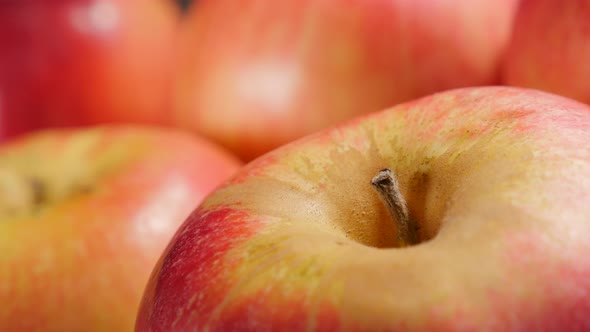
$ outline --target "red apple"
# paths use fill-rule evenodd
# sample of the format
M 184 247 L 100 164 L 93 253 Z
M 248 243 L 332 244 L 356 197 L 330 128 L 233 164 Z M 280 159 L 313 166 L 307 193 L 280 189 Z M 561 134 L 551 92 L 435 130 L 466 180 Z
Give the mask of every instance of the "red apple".
M 534 90 L 500 87 L 456 89 L 407 103 L 307 137 L 273 151 L 245 166 L 235 177 L 208 197 L 181 226 L 151 275 L 138 316 L 136 331 L 575 331 L 590 331 L 590 148 L 590 107 L 572 100 Z
M 235 158 L 205 140 L 167 130 L 126 126 L 40 132 L 22 137 L 0 147 L 0 283 L 0 331 L 129 331 L 133 328 L 141 296 L 153 266 L 178 227 L 194 207 L 221 182 L 235 172 L 240 165 Z
M 509 36 L 516 0 L 453 0 L 447 1 L 415 0 L 248 0 L 237 2 L 233 0 L 202 0 L 192 7 L 182 35 L 182 52 L 179 65 L 174 118 L 175 124 L 199 132 L 231 149 L 245 160 L 249 160 L 269 150 L 298 137 L 360 114 L 378 110 L 396 103 L 448 88 L 497 83 L 499 63 Z
M 590 104 L 590 37 L 590 2 L 586 0 L 571 0 L 565 1 L 543 0 L 522 0 L 516 16 L 514 30 L 505 59 L 503 70 L 504 84 L 535 88 L 567 96 Z
M 0 123 L 0 136 L 12 136 L 33 128 L 121 121 L 131 122 L 166 123 L 171 100 L 171 88 L 178 24 L 178 10 L 172 2 L 161 0 L 80 0 L 30 1 L 5 1 L 0 6 L 0 112 L 2 116 Z

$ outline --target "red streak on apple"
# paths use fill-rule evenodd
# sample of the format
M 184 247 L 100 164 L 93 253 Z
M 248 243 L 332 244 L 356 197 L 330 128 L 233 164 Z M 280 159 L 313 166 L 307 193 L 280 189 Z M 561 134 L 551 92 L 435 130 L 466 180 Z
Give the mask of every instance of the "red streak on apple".
M 164 331 L 166 326 L 170 326 L 180 331 L 197 323 L 190 318 L 211 317 L 215 308 L 227 296 L 232 285 L 230 277 L 224 272 L 232 269 L 232 265 L 239 265 L 239 261 L 231 262 L 223 261 L 224 255 L 254 234 L 261 226 L 258 222 L 251 220 L 246 212 L 226 207 L 219 207 L 211 211 L 196 210 L 179 230 L 173 240 L 174 245 L 168 248 L 164 254 L 165 258 L 158 263 L 154 271 L 166 270 L 165 273 L 153 275 L 150 284 L 156 288 L 146 290 L 143 301 L 147 307 L 138 319 L 137 330 L 147 330 L 148 326 Z M 172 312 L 161 309 L 170 306 L 180 309 Z M 160 298 L 159 294 L 168 294 Z M 195 271 L 195 264 L 199 265 Z

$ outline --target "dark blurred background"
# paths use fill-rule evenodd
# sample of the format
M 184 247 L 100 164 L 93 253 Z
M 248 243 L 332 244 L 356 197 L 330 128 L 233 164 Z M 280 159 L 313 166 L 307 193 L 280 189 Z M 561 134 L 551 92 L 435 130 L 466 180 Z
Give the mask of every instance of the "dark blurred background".
M 196 0 L 176 0 L 185 11 L 188 7 L 189 7 L 191 3 L 196 2 Z

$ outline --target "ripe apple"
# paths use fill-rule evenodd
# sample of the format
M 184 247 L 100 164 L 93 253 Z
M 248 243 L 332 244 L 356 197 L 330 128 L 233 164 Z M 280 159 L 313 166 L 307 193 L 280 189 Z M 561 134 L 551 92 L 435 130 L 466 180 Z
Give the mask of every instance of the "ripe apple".
M 0 3 L 0 108 L 3 118 L 0 122 L 0 135 L 11 136 L 36 128 L 47 126 L 63 126 L 120 121 L 150 123 L 166 123 L 171 102 L 172 77 L 175 60 L 179 18 L 179 10 L 172 2 L 163 0 L 58 0 L 54 1 L 9 1 Z
M 207 141 L 168 130 L 144 127 L 122 126 L 36 132 L 11 141 L 0 146 L 0 281 L 0 331 L 129 331 L 133 328 L 142 293 L 153 266 L 178 227 L 203 198 L 221 182 L 235 172 L 240 165 L 236 158 Z
M 551 0 L 522 0 L 515 19 L 514 31 L 506 55 L 503 66 L 503 79 L 505 84 L 539 89 L 563 95 L 590 104 L 590 55 L 590 2 L 586 0 L 555 1 Z
M 359 114 L 374 111 L 436 91 L 456 87 L 497 83 L 499 78 L 499 66 L 510 32 L 516 0 L 481 0 L 419 1 L 396 0 L 285 0 L 281 1 L 261 0 L 202 0 L 190 9 L 186 23 L 182 28 L 182 53 L 179 60 L 173 121 L 179 126 L 197 131 L 229 148 L 245 160 L 249 160 L 269 150 L 303 135 L 337 123 Z
M 504 87 L 484 87 L 451 90 L 400 105 L 306 137 L 275 150 L 243 167 L 231 180 L 211 194 L 182 225 L 157 264 L 144 293 L 135 331 L 268 331 L 588 331 L 590 327 L 590 153 L 590 107 L 562 97 L 533 90 Z

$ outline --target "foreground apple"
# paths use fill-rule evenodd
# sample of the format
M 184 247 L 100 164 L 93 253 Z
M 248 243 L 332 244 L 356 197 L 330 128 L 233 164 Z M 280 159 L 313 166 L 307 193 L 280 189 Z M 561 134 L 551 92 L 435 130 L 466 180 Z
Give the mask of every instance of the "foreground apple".
M 366 0 L 341 1 L 337 0 L 248 0 L 238 3 L 234 0 L 202 0 L 192 7 L 183 30 L 174 120 L 177 125 L 197 131 L 231 149 L 245 160 L 249 160 L 269 150 L 303 135 L 363 113 L 374 111 L 436 91 L 456 87 L 497 83 L 501 56 L 508 41 L 516 0 L 452 0 L 448 1 Z
M 234 158 L 210 143 L 188 136 L 158 129 L 127 127 L 105 127 L 82 130 L 41 132 L 19 139 L 0 147 L 0 277 L 0 331 L 132 331 L 142 292 L 153 266 L 178 227 L 195 206 L 222 181 L 236 171 L 239 164 Z
M 590 191 L 590 108 L 572 100 L 532 90 L 503 87 L 456 89 L 408 103 L 308 137 L 267 154 L 246 166 L 229 182 L 211 195 L 183 224 L 155 268 L 143 298 L 136 327 L 136 331 L 181 331 L 198 330 L 221 331 L 316 331 L 339 330 L 370 331 L 588 331 L 590 327 Z
M 565 1 L 543 0 L 522 0 L 515 19 L 515 25 L 513 34 L 503 67 L 504 84 L 535 88 L 563 95 L 590 104 L 590 47 L 590 2 L 586 0 L 571 0 Z
M 0 136 L 8 137 L 44 126 L 61 126 L 122 121 L 130 122 L 165 123 L 168 116 L 178 23 L 178 10 L 170 0 L 59 0 L 50 1 L 2 1 L 0 10 Z

